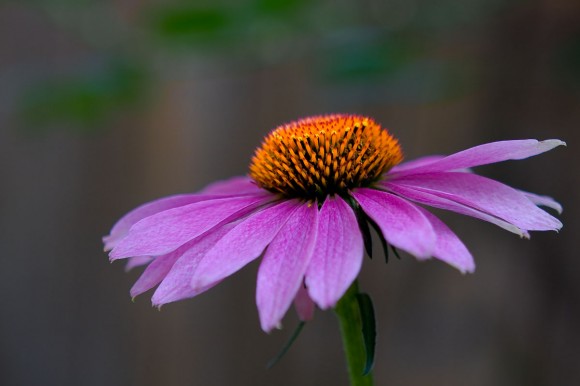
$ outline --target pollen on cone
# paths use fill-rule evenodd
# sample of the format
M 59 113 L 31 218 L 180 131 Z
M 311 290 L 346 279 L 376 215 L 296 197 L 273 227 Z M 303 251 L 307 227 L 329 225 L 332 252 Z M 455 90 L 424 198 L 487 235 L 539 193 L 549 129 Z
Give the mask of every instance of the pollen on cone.
M 381 175 L 403 160 L 402 151 L 396 139 L 371 118 L 354 115 L 328 115 L 307 118 L 277 127 L 267 136 L 262 144 L 256 151 L 250 166 L 250 175 L 262 188 L 291 197 L 314 198 L 343 193 L 352 188 L 368 186 L 379 179 Z

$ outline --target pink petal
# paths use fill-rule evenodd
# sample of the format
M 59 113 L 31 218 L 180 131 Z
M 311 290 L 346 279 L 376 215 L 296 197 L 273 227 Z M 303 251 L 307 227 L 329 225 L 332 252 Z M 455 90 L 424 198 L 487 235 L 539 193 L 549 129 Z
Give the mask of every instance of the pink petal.
M 128 235 L 120 241 L 110 254 L 111 260 L 135 256 L 153 256 L 167 254 L 222 222 L 228 220 L 233 220 L 232 216 L 236 215 L 240 216 L 246 213 L 245 209 L 251 209 L 258 205 L 263 204 L 271 200 L 273 196 L 259 195 L 255 196 L 247 196 L 223 198 L 204 201 L 164 211 L 143 219 L 135 224 L 130 230 Z
M 250 177 L 244 176 L 239 177 L 235 177 L 224 181 L 219 181 L 209 185 L 204 188 L 200 193 L 205 194 L 215 194 L 236 195 L 254 193 L 258 193 L 263 191 Z
M 318 236 L 314 252 L 306 273 L 306 284 L 311 297 L 321 309 L 333 308 L 359 274 L 363 259 L 363 241 L 354 212 L 342 198 L 337 195 L 334 199 L 330 197 L 326 199 L 319 213 Z
M 301 284 L 294 300 L 294 305 L 299 318 L 302 321 L 309 321 L 313 319 L 315 309 L 315 305 L 313 301 L 308 294 L 308 292 L 304 286 Z
M 395 182 L 389 182 L 384 185 L 385 189 L 412 201 L 438 208 L 448 210 L 489 222 L 518 235 L 521 237 L 529 238 L 529 234 L 516 226 L 496 217 L 462 204 L 420 190 L 416 190 L 415 188 L 399 184 Z
M 531 193 L 519 190 L 522 193 L 533 203 L 536 205 L 543 206 L 553 209 L 560 215 L 563 211 L 563 207 L 556 201 L 552 198 L 548 196 L 538 195 Z
M 127 264 L 125 265 L 125 269 L 127 272 L 135 268 L 140 266 L 149 264 L 153 259 L 152 257 L 146 256 L 139 256 L 141 257 L 136 257 L 128 258 L 127 260 Z
M 237 271 L 250 262 L 258 257 L 272 240 L 293 212 L 302 205 L 298 200 L 288 200 L 275 205 L 258 211 L 240 222 L 210 249 L 199 264 L 191 280 L 191 285 L 195 291 L 221 280 Z
M 209 249 L 210 249 L 228 232 L 233 228 L 232 223 L 211 231 L 197 239 L 195 243 L 176 261 L 155 292 L 152 298 L 153 305 L 158 306 L 187 298 L 191 298 L 212 287 L 214 283 L 202 288 L 195 290 L 191 287 L 191 280 L 200 262 Z
M 353 191 L 353 195 L 366 214 L 374 220 L 380 228 L 386 240 L 393 245 L 410 253 L 419 258 L 426 258 L 432 255 L 435 246 L 436 236 L 430 222 L 418 208 L 418 207 L 403 199 L 392 194 L 376 190 L 363 188 Z
M 262 329 L 267 332 L 280 325 L 281 320 L 291 304 L 303 282 L 304 274 L 310 261 L 317 237 L 318 209 L 316 204 L 303 203 L 290 217 L 268 247 L 259 268 L 257 281 L 256 298 Z
M 436 234 L 436 238 L 435 247 L 433 252 L 433 256 L 438 259 L 445 262 L 458 269 L 463 273 L 467 272 L 472 273 L 475 269 L 475 264 L 472 255 L 458 237 L 440 220 L 435 216 L 423 208 L 418 209 L 428 218 Z
M 487 178 L 474 174 L 454 172 L 439 172 L 426 174 L 414 175 L 398 178 L 394 181 L 397 185 L 413 187 L 415 189 L 448 199 L 500 218 L 525 230 L 556 230 L 561 228 L 562 224 L 555 218 L 537 207 L 523 194 L 508 186 Z
M 177 195 L 164 198 L 153 201 L 140 206 L 134 209 L 122 217 L 113 227 L 109 235 L 102 238 L 105 243 L 105 252 L 114 248 L 120 240 L 126 236 L 132 226 L 139 221 L 154 214 L 170 209 L 198 202 L 216 198 L 215 196 L 191 194 L 185 195 Z
M 182 248 L 173 252 L 156 258 L 150 263 L 130 290 L 131 297 L 135 297 L 147 291 L 160 283 L 170 270 L 176 261 L 184 251 Z
M 398 175 L 403 175 L 442 171 L 448 171 L 467 168 L 509 160 L 516 160 L 523 159 L 540 154 L 562 145 L 566 145 L 565 142 L 555 139 L 540 141 L 530 139 L 526 140 L 521 140 L 501 141 L 480 145 L 448 156 L 440 160 L 435 162 L 404 170 L 399 173 L 392 173 Z
M 416 159 L 409 161 L 407 161 L 395 166 L 391 169 L 389 173 L 394 173 L 417 168 L 427 165 L 445 158 L 445 156 L 437 155 L 430 155 L 432 156 L 427 156 Z
M 195 194 L 186 194 L 170 196 L 147 203 L 136 208 L 125 215 L 115 224 L 111 230 L 110 235 L 104 237 L 105 247 L 105 252 L 114 248 L 119 239 L 124 238 L 132 225 L 145 218 L 162 211 L 202 201 L 218 198 L 225 195 L 230 196 L 237 196 L 245 194 L 258 194 L 263 191 L 251 178 L 244 176 L 242 177 L 236 177 L 223 181 L 219 181 L 209 185 L 200 192 Z

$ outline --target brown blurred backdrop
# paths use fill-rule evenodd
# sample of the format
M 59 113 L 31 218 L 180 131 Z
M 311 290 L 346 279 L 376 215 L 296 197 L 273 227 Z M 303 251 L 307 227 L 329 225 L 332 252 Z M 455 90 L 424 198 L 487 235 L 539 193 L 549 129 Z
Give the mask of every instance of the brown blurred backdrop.
M 125 273 L 122 263 L 109 264 L 100 241 L 120 215 L 144 202 L 165 195 L 193 191 L 217 179 L 243 174 L 253 151 L 265 133 L 280 123 L 312 114 L 346 112 L 371 115 L 399 137 L 408 159 L 429 154 L 446 154 L 489 141 L 524 138 L 561 138 L 569 146 L 529 160 L 479 168 L 481 173 L 526 190 L 554 196 L 565 206 L 561 233 L 534 233 L 529 242 L 480 221 L 439 213 L 469 246 L 479 266 L 475 274 L 465 276 L 439 262 L 419 263 L 406 254 L 401 261 L 365 260 L 360 283 L 374 297 L 379 331 L 376 368 L 376 385 L 580 385 L 580 265 L 575 242 L 579 233 L 580 17 L 580 3 L 575 0 L 384 0 L 254 0 L 248 1 L 2 0 L 0 4 L 0 385 L 347 385 L 347 379 L 335 317 L 331 312 L 319 312 L 281 363 L 269 371 L 264 368 L 297 325 L 293 310 L 288 313 L 284 329 L 267 335 L 260 330 L 254 301 L 256 262 L 199 298 L 167 305 L 159 312 L 151 307 L 148 294 L 131 302 L 128 291 L 140 272 Z

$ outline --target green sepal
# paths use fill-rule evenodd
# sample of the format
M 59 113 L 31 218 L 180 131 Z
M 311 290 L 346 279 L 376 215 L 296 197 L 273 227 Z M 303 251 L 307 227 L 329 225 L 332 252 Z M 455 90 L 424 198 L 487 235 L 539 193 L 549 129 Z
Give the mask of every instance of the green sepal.
M 370 259 L 372 259 L 372 238 L 369 226 L 366 215 L 358 203 L 353 197 L 349 196 L 347 201 L 349 205 L 353 210 L 355 214 L 363 239 L 365 250 Z
M 362 326 L 362 332 L 366 355 L 366 359 L 364 368 L 363 375 L 367 375 L 372 371 L 374 364 L 376 341 L 376 325 L 374 309 L 372 300 L 368 294 L 364 293 L 359 293 L 356 295 L 360 311 Z
M 389 258 L 389 254 L 388 249 L 389 245 L 384 237 L 384 236 L 378 225 L 368 216 L 365 214 L 366 221 L 367 221 L 374 230 L 378 236 L 381 242 L 382 247 L 384 252 L 385 259 L 385 263 L 388 263 Z
M 285 355 L 289 350 L 300 334 L 305 324 L 305 321 L 300 321 L 298 325 L 286 343 L 282 348 L 278 354 L 268 362 L 266 367 L 269 369 L 278 363 Z
M 392 245 L 391 244 L 391 248 L 393 252 L 397 258 L 398 259 L 400 260 L 401 258 L 399 254 L 397 249 Z

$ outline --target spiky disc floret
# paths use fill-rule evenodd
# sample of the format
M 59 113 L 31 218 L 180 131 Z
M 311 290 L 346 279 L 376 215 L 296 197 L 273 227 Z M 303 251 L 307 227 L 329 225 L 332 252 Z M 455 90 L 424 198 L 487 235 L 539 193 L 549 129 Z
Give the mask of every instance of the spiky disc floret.
M 268 135 L 255 153 L 250 166 L 250 176 L 263 188 L 290 197 L 315 198 L 324 199 L 327 195 L 345 194 L 349 189 L 368 186 L 377 181 L 381 175 L 400 162 L 403 157 L 398 141 L 372 119 L 363 116 L 338 114 L 307 118 L 279 126 Z

